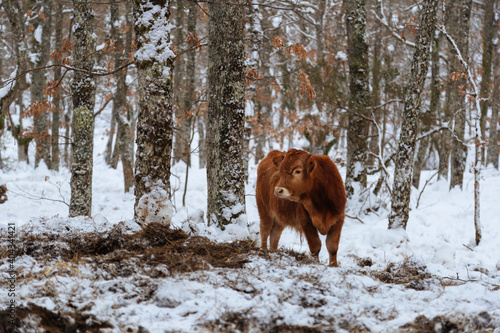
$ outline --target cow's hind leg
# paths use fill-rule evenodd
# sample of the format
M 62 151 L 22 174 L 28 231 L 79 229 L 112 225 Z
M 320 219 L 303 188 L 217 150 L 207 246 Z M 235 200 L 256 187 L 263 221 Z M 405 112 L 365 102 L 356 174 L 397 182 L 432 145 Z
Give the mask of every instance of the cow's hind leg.
M 260 225 L 261 245 L 261 249 L 266 250 L 268 249 L 267 242 L 269 236 L 270 236 L 272 228 L 273 228 L 274 220 L 269 216 L 264 216 L 264 214 L 260 214 Z
M 317 228 L 313 226 L 312 222 L 310 220 L 302 222 L 301 226 L 304 233 L 310 249 L 310 251 L 313 257 L 317 258 L 319 257 L 319 253 L 321 249 L 321 241 L 319 237 Z
M 329 229 L 326 240 L 326 246 L 329 253 L 329 265 L 334 267 L 338 267 L 337 257 L 337 253 L 339 246 L 339 242 L 342 228 L 344 220 L 344 216 L 338 218 L 336 223 Z
M 272 251 L 276 251 L 278 247 L 279 241 L 282 233 L 284 229 L 284 226 L 279 223 L 275 220 L 274 221 L 270 235 L 270 248 Z

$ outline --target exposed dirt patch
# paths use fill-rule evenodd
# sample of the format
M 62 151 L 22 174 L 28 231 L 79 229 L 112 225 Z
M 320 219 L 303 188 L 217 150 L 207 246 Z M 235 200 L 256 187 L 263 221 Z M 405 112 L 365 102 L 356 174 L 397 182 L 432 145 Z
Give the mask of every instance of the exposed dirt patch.
M 453 317 L 437 316 L 431 319 L 429 319 L 423 315 L 419 316 L 412 322 L 399 327 L 401 332 L 439 333 L 452 332 L 491 332 L 496 328 L 490 315 L 486 312 L 482 312 L 474 317 Z
M 29 302 L 27 307 L 20 307 L 16 309 L 16 326 L 12 326 L 8 320 L 10 320 L 6 310 L 0 312 L 0 329 L 4 332 L 24 331 L 28 329 L 38 328 L 38 330 L 43 329 L 48 332 L 101 332 L 101 329 L 108 328 L 113 328 L 113 326 L 107 322 L 98 320 L 94 315 L 77 312 L 78 311 L 64 313 L 52 311 Z
M 231 243 L 216 243 L 205 237 L 195 236 L 190 236 L 180 229 L 171 229 L 161 224 L 151 223 L 139 232 L 128 234 L 124 232 L 122 226 L 118 225 L 106 232 L 98 233 L 69 234 L 60 236 L 53 234 L 40 234 L 36 235 L 24 233 L 18 235 L 18 255 L 28 255 L 37 260 L 60 258 L 65 262 L 76 262 L 86 258 L 109 272 L 111 276 L 127 277 L 135 273 L 131 268 L 130 261 L 135 261 L 135 269 L 142 270 L 152 277 L 156 278 L 161 277 L 174 273 L 190 272 L 218 267 L 223 268 L 242 268 L 245 263 L 249 262 L 249 255 L 255 255 L 270 259 L 270 252 L 258 250 L 251 241 L 245 240 L 236 241 Z M 292 256 L 298 261 L 305 264 L 314 263 L 318 261 L 306 254 L 287 250 L 279 253 Z M 1 246 L 0 251 L 0 258 L 7 255 L 6 247 Z
M 250 318 L 247 312 L 230 312 L 226 313 L 218 319 L 207 323 L 205 327 L 211 332 L 224 333 L 232 333 L 237 332 L 241 333 L 254 332 L 287 333 L 291 332 L 298 333 L 310 333 L 333 332 L 336 330 L 329 330 L 325 327 L 305 326 L 296 326 L 284 324 L 280 325 L 275 323 L 270 325 L 269 324 L 265 324 L 254 318 Z

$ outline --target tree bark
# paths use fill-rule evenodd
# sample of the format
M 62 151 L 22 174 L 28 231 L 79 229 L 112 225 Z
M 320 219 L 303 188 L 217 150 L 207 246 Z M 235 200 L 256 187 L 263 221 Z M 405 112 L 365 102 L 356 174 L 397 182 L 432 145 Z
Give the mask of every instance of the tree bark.
M 372 75 L 372 106 L 378 108 L 372 109 L 372 113 L 370 116 L 375 123 L 379 124 L 382 117 L 383 108 L 376 107 L 381 104 L 380 91 L 380 85 L 382 77 L 382 63 L 381 54 L 382 44 L 381 46 L 382 38 L 382 24 L 378 21 L 375 25 L 376 32 L 375 33 L 375 39 L 373 49 L 373 64 L 371 69 Z M 374 155 L 379 155 L 379 137 L 382 133 L 378 133 L 378 128 L 380 128 L 371 122 L 370 127 L 370 136 L 369 149 L 372 154 L 368 155 L 367 164 L 374 167 L 375 161 Z M 381 1 L 377 1 L 376 10 L 377 14 L 381 17 L 382 5 Z
M 369 87 L 368 48 L 366 29 L 365 0 L 344 0 L 348 46 L 347 45 L 350 79 L 350 95 L 348 116 L 349 120 L 347 139 L 346 195 L 350 199 L 357 197 L 360 201 L 362 193 L 366 190 L 367 185 L 367 168 L 368 148 L 369 114 L 367 110 L 370 97 Z
M 492 164 L 498 171 L 499 167 L 499 160 L 500 130 L 498 129 L 499 121 L 499 117 L 498 115 L 500 106 L 500 53 L 497 46 L 495 53 L 494 76 L 493 92 L 494 91 L 491 95 L 493 100 L 492 114 L 490 122 L 489 140 L 488 147 L 488 151 L 486 165 Z
M 256 45 L 258 50 L 259 58 L 257 61 L 259 75 L 267 79 L 257 80 L 256 83 L 254 101 L 254 110 L 257 120 L 258 126 L 258 130 L 255 136 L 255 164 L 257 164 L 264 158 L 265 154 L 264 149 L 267 142 L 269 125 L 271 121 L 272 105 L 272 91 L 270 82 L 268 81 L 270 76 L 270 57 L 272 50 L 272 43 L 270 15 L 269 9 L 263 7 L 259 7 L 260 15 L 260 26 L 261 30 L 256 30 Z
M 432 41 L 431 52 L 431 99 L 429 109 L 420 115 L 421 131 L 424 133 L 429 131 L 436 122 L 440 99 L 440 90 L 441 86 L 439 72 L 440 68 L 439 47 L 439 42 L 441 34 L 435 31 L 434 32 L 434 36 Z M 421 172 L 423 168 L 424 164 L 430 153 L 431 141 L 432 141 L 430 137 L 424 137 L 420 142 L 418 148 L 417 157 L 415 161 L 413 175 L 413 186 L 417 189 L 419 188 Z
M 186 53 L 186 73 L 183 106 L 183 116 L 181 120 L 180 133 L 180 152 L 181 158 L 190 168 L 191 164 L 191 134 L 193 111 L 196 103 L 195 99 L 196 69 L 196 50 L 193 49 Z M 188 7 L 189 10 L 187 20 L 187 34 L 196 34 L 196 14 L 197 8 L 195 2 L 189 2 Z
M 93 149 L 94 125 L 94 117 L 93 113 L 95 101 L 95 79 L 89 72 L 93 71 L 94 62 L 95 42 L 93 32 L 93 23 L 94 19 L 91 0 L 73 0 L 74 12 L 73 30 L 74 36 L 74 47 L 73 52 L 74 66 L 80 70 L 75 71 L 72 83 L 73 117 L 72 125 L 73 131 L 73 137 L 72 144 L 74 161 L 71 170 L 72 174 L 70 183 L 71 189 L 71 196 L 69 210 L 69 217 L 81 216 L 91 216 L 92 200 Z
M 23 7 L 23 2 L 8 0 L 4 0 L 1 4 L 7 15 L 15 41 L 14 47 L 16 58 L 16 69 L 18 77 L 7 94 L 0 100 L 0 114 L 5 115 L 9 115 L 10 106 L 16 99 L 21 111 L 18 125 L 11 122 L 12 129 L 12 133 L 18 144 L 18 160 L 29 163 L 28 150 L 30 139 L 23 136 L 22 115 L 23 111 L 22 98 L 22 94 L 29 86 L 26 80 L 26 74 L 28 64 L 25 21 L 24 15 L 27 9 Z
M 116 121 L 118 127 L 117 138 L 117 144 L 115 150 L 121 157 L 124 179 L 124 191 L 129 192 L 134 183 L 133 168 L 133 141 L 131 124 L 127 114 L 127 87 L 126 83 L 127 67 L 115 74 L 117 83 L 116 92 L 113 97 L 113 105 L 112 114 Z M 119 9 L 117 0 L 112 0 L 110 11 L 111 36 L 114 43 L 114 68 L 118 68 L 126 63 L 127 59 L 127 55 L 124 51 L 124 39 L 119 30 Z
M 59 138 L 60 116 L 60 111 L 61 99 L 58 91 L 53 98 L 54 110 L 52 114 L 52 136 L 51 134 L 52 144 L 51 148 L 52 152 L 51 157 L 51 161 L 50 165 L 52 170 L 59 171 L 60 157 Z M 57 52 L 61 52 L 62 44 L 62 24 L 55 24 L 55 49 Z M 55 17 L 61 20 L 63 19 L 63 3 L 55 3 Z M 61 67 L 57 66 L 59 67 L 55 67 L 54 74 L 54 81 L 58 82 L 62 75 L 61 71 Z M 53 61 L 57 64 L 61 64 L 61 59 L 56 56 Z
M 493 39 L 495 38 L 496 30 L 494 6 L 495 0 L 486 0 L 485 9 L 485 13 L 483 31 L 483 39 L 482 44 L 483 48 L 482 65 L 482 79 L 480 87 L 480 98 L 482 99 L 480 103 L 481 107 L 481 117 L 480 121 L 481 127 L 481 136 L 484 140 L 486 137 L 486 122 L 488 110 L 491 86 L 492 62 L 494 47 Z M 481 152 L 483 161 L 487 162 L 485 158 L 485 146 L 482 146 Z M 490 128 L 496 127 L 496 122 L 490 121 Z
M 406 229 L 407 222 L 409 217 L 409 205 L 410 201 L 412 173 L 414 153 L 418 130 L 419 111 L 422 100 L 422 94 L 425 80 L 429 65 L 430 48 L 435 28 L 436 13 L 438 0 L 424 0 L 422 6 L 420 17 L 420 22 L 416 40 L 416 48 L 413 59 L 410 79 L 405 99 L 403 114 L 403 122 L 398 147 L 392 193 L 392 202 L 391 213 L 389 219 L 389 228 L 392 229 L 402 228 Z
M 173 116 L 172 87 L 173 60 L 175 56 L 170 47 L 170 0 L 158 0 L 153 2 L 146 0 L 135 0 L 135 14 L 136 22 L 135 26 L 137 50 L 135 56 L 138 72 L 140 94 L 136 141 L 137 147 L 135 169 L 135 215 L 138 220 L 138 204 L 141 198 L 153 191 L 157 191 L 170 193 L 170 177 L 173 129 L 172 124 Z
M 186 67 L 185 54 L 180 52 L 185 44 L 186 37 L 185 32 L 185 2 L 181 0 L 176 1 L 175 24 L 176 28 L 173 35 L 174 42 L 177 47 L 178 52 L 174 62 L 173 83 L 173 93 L 175 116 L 175 124 L 173 151 L 173 158 L 174 162 L 178 162 L 184 159 L 184 151 L 185 143 L 184 143 L 186 130 L 182 127 L 186 113 L 184 109 L 185 82 L 187 78 Z
M 218 225 L 223 230 L 225 225 L 235 222 L 245 214 L 245 188 L 242 152 L 243 148 L 245 88 L 244 15 L 246 0 L 237 0 L 230 4 L 218 1 L 210 4 L 208 66 L 208 110 L 207 143 L 208 152 L 207 167 L 208 209 L 207 215 L 209 223 Z
M 460 63 L 455 49 L 450 43 L 448 60 L 449 66 L 449 74 L 447 101 L 448 112 L 454 115 L 454 124 L 453 131 L 456 138 L 453 139 L 450 160 L 450 189 L 458 186 L 462 188 L 467 155 L 467 147 L 464 143 L 466 116 L 466 99 L 463 92 L 461 91 L 461 87 L 465 87 L 467 83 L 467 74 L 464 68 Z M 458 2 L 449 1 L 446 6 L 445 20 L 446 28 L 449 34 L 455 41 L 465 62 L 468 62 L 468 44 L 469 24 L 472 0 L 462 0 Z
M 46 66 L 50 57 L 51 33 L 51 4 L 50 0 L 43 0 L 38 14 L 38 18 L 34 21 L 34 28 L 32 49 L 32 53 L 37 55 L 32 62 L 32 68 L 40 68 Z M 50 154 L 51 140 L 49 134 L 50 123 L 48 117 L 48 107 L 44 107 L 34 115 L 35 138 L 36 145 L 35 166 L 36 168 L 42 159 L 50 169 L 51 167 L 51 161 Z M 32 87 L 31 96 L 32 102 L 48 101 L 43 92 L 46 86 L 46 69 L 39 69 L 32 72 Z

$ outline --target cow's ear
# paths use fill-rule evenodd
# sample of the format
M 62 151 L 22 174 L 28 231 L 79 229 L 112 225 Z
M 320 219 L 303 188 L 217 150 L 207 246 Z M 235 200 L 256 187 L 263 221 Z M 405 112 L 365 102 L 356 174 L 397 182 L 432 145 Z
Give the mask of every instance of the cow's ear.
M 316 161 L 313 155 L 311 154 L 310 154 L 307 160 L 306 165 L 306 169 L 308 174 L 312 172 L 316 166 Z
M 273 163 L 277 166 L 275 167 L 279 167 L 279 166 L 284 158 L 284 155 L 278 155 L 273 158 Z

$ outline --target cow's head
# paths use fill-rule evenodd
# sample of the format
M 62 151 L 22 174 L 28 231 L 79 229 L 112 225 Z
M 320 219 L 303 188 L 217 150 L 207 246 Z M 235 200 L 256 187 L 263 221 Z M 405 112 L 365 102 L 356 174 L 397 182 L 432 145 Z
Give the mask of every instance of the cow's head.
M 316 164 L 312 155 L 302 150 L 291 149 L 284 155 L 276 156 L 273 160 L 274 164 L 278 167 L 279 173 L 279 180 L 274 190 L 275 195 L 281 198 L 297 202 L 301 201 L 304 197 L 311 189 L 313 180 L 311 176 Z

